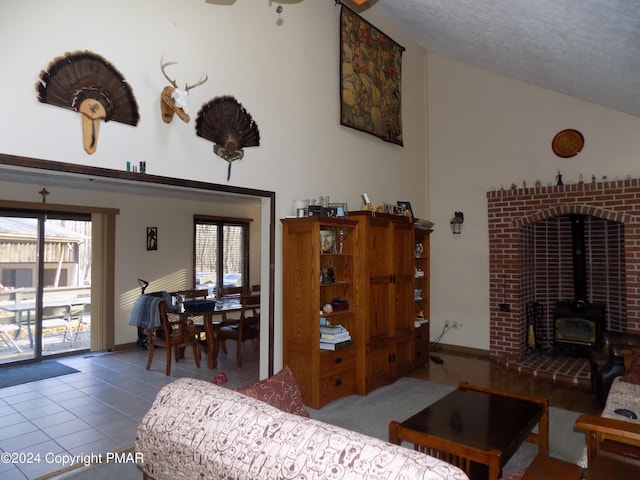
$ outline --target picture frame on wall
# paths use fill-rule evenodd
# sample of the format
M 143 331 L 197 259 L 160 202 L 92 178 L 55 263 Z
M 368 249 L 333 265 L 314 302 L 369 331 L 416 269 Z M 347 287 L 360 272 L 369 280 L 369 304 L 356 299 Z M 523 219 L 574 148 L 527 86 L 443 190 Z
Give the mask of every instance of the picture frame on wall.
M 147 227 L 147 243 L 146 247 L 147 251 L 154 251 L 158 249 L 158 234 L 157 227 Z

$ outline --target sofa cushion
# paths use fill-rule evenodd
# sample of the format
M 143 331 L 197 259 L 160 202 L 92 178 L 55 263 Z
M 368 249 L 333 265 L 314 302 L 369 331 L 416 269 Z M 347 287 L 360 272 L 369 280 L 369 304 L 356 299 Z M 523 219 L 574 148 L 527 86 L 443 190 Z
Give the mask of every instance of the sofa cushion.
M 625 374 L 621 377 L 621 381 L 627 382 L 629 383 L 640 384 L 640 348 L 631 348 L 631 363 L 629 367 L 625 369 Z
M 267 403 L 283 411 L 309 418 L 309 414 L 304 405 L 298 385 L 289 367 L 285 366 L 281 371 L 274 375 L 249 386 L 234 389 L 240 393 L 250 396 Z

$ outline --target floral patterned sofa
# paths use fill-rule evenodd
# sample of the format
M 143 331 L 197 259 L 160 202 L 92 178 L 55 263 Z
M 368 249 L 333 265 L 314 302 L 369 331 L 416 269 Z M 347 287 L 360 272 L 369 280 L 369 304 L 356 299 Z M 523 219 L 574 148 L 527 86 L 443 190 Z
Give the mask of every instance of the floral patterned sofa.
M 273 378 L 279 387 L 286 386 L 281 373 L 238 392 L 200 380 L 183 378 L 170 383 L 161 390 L 137 430 L 135 448 L 144 458 L 139 465 L 144 479 L 173 480 L 182 478 L 225 479 L 400 479 L 463 480 L 468 478 L 461 470 L 443 461 L 415 451 L 309 418 L 304 407 L 294 395 L 273 390 Z

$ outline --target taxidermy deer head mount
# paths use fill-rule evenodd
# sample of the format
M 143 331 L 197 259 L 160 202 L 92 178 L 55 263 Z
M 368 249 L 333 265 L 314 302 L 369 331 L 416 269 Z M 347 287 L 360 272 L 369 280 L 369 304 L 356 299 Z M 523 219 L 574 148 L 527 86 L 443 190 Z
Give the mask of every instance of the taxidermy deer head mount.
M 199 81 L 192 85 L 185 84 L 185 89 L 180 89 L 175 81 L 168 76 L 165 69 L 168 66 L 176 64 L 179 62 L 163 62 L 163 56 L 161 59 L 161 70 L 165 78 L 170 82 L 172 86 L 168 86 L 164 88 L 161 94 L 161 108 L 162 118 L 165 123 L 170 123 L 175 114 L 185 122 L 189 122 L 190 118 L 188 114 L 188 94 L 190 90 L 205 83 L 208 79 L 208 75 L 203 75 Z

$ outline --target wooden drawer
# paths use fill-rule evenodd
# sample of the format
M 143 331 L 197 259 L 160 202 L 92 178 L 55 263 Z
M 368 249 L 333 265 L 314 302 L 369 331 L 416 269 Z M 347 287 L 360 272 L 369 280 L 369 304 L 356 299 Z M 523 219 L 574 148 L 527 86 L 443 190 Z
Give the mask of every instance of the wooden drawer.
M 320 375 L 323 376 L 340 371 L 344 370 L 346 364 L 352 371 L 355 367 L 355 348 L 352 346 L 336 351 L 321 351 L 320 356 Z
M 321 366 L 319 384 L 320 405 L 324 405 L 336 399 L 345 396 L 355 394 L 355 349 L 352 347 L 334 352 L 322 352 L 321 357 Z
M 325 405 L 330 402 L 341 397 L 355 394 L 355 375 L 354 364 L 352 367 L 329 375 L 323 375 L 320 379 L 320 404 Z

